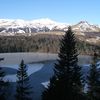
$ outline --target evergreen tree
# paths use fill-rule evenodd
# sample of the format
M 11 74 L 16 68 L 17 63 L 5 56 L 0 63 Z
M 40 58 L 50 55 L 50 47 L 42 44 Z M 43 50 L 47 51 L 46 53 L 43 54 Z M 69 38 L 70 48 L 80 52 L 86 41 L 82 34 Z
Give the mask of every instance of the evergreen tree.
M 54 76 L 50 79 L 50 83 L 47 89 L 43 92 L 42 96 L 42 100 L 54 100 L 52 99 L 57 100 L 85 100 L 85 98 L 82 93 L 82 80 L 81 67 L 79 67 L 77 63 L 78 63 L 78 60 L 77 55 L 78 57 L 76 46 L 76 42 L 75 37 L 71 29 L 71 27 L 69 27 L 68 30 L 64 36 L 61 41 L 60 51 L 58 55 L 59 57 L 58 61 L 55 65 L 54 70 Z
M 7 91 L 6 93 L 7 90 L 8 84 L 8 82 L 4 81 L 5 72 L 2 70 L 2 67 L 0 67 L 0 100 L 6 100 Z M 0 61 L 2 60 L 1 58 Z
M 18 70 L 17 73 L 17 78 L 18 78 L 17 82 L 16 93 L 15 98 L 16 96 L 16 100 L 32 100 L 31 95 L 32 92 L 31 89 L 29 82 L 29 78 L 27 74 L 27 66 L 25 65 L 23 60 L 22 60 Z
M 90 67 L 90 72 L 88 78 L 88 93 L 87 91 L 89 99 L 90 100 L 100 100 L 100 72 L 97 68 L 97 64 L 96 66 L 97 60 L 97 55 L 95 52 L 94 54 L 92 63 Z

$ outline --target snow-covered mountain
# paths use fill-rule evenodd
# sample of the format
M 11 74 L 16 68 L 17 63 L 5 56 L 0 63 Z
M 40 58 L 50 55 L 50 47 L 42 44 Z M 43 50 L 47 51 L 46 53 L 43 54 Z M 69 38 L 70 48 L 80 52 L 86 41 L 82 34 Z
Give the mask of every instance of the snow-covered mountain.
M 59 28 L 57 29 L 62 29 L 68 26 L 67 24 L 59 23 L 51 20 L 47 18 L 46 19 L 42 19 L 29 21 L 21 20 L 20 19 L 16 20 L 2 19 L 0 19 L 0 33 L 31 33 L 43 31 L 49 31 L 53 29 L 55 27 Z
M 77 24 L 72 26 L 73 28 L 73 30 L 84 32 L 100 32 L 100 30 L 99 26 L 90 24 L 86 21 L 81 21 Z
M 21 34 L 30 33 L 42 32 L 53 31 L 63 31 L 67 29 L 68 28 L 69 24 L 64 23 L 60 23 L 47 18 L 43 18 L 45 19 L 40 19 L 28 21 L 23 20 L 19 19 L 15 20 L 5 19 L 0 19 L 0 35 L 14 35 L 18 33 L 23 33 Z M 83 32 L 100 32 L 100 27 L 96 25 L 92 25 L 85 21 L 82 21 L 77 24 L 73 25 L 69 25 L 71 26 L 72 26 L 72 27 L 74 31 Z

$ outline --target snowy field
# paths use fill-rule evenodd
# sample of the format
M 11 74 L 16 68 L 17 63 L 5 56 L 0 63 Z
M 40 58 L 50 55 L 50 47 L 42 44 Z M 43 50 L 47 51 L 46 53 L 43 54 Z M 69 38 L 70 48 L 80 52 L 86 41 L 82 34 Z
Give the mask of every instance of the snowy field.
M 57 54 L 53 54 L 39 53 L 3 53 L 5 54 L 0 54 L 0 58 L 4 58 L 4 61 L 2 61 L 1 60 L 0 65 L 6 73 L 5 80 L 9 80 L 11 83 L 11 87 L 9 93 L 10 97 L 9 95 L 8 100 L 13 100 L 14 98 L 15 91 L 16 83 L 17 78 L 16 75 L 18 68 L 19 65 L 22 59 L 26 62 L 24 63 L 27 64 L 27 70 L 28 68 L 27 72 L 29 76 L 30 80 L 30 83 L 33 88 L 33 92 L 34 92 L 32 96 L 33 98 L 33 100 L 41 100 L 41 96 L 42 92 L 47 85 L 51 76 L 53 75 L 53 70 L 54 62 L 55 64 L 57 57 L 58 59 Z M 81 56 L 80 54 L 79 59 L 79 65 L 88 65 L 91 61 L 91 57 L 89 56 Z M 83 70 L 85 73 L 87 68 L 87 67 L 85 66 Z

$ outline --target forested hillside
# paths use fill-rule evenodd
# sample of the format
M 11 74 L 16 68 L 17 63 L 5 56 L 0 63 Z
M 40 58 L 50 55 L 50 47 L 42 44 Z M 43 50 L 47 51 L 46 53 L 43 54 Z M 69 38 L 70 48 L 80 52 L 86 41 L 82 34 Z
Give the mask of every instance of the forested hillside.
M 41 35 L 27 36 L 1 36 L 0 39 L 0 53 L 11 52 L 39 52 L 54 53 L 58 53 L 59 51 L 60 39 L 61 41 L 62 36 L 60 35 L 55 35 L 39 34 Z M 99 48 L 98 50 L 99 46 L 93 45 L 90 44 L 83 41 L 80 41 L 78 38 L 77 40 L 77 47 L 79 54 L 92 54 L 94 49 L 97 49 L 98 52 Z

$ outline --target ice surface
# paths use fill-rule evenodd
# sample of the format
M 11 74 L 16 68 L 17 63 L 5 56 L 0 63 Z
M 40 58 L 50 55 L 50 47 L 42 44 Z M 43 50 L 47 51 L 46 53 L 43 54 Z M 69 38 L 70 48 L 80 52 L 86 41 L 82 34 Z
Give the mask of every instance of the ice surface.
M 29 76 L 34 73 L 42 69 L 44 65 L 45 64 L 29 64 L 27 65 L 28 69 L 27 71 L 28 75 Z M 7 81 L 7 80 L 11 82 L 16 82 L 17 78 L 15 73 L 14 75 L 6 75 L 4 78 L 5 81 Z M 6 66 L 6 67 L 16 69 L 18 69 L 18 65 L 14 65 L 10 66 L 12 65 L 8 66 L 10 65 Z
M 50 60 L 56 60 L 58 58 L 57 55 L 57 54 L 43 53 L 35 53 L 29 52 L 31 53 L 27 53 L 23 52 L 25 53 L 0 53 L 0 58 L 4 58 L 4 60 L 0 62 L 1 67 L 3 64 L 9 65 L 13 65 L 18 64 L 16 65 L 20 64 L 21 60 L 23 59 L 26 65 L 28 63 L 38 62 Z

